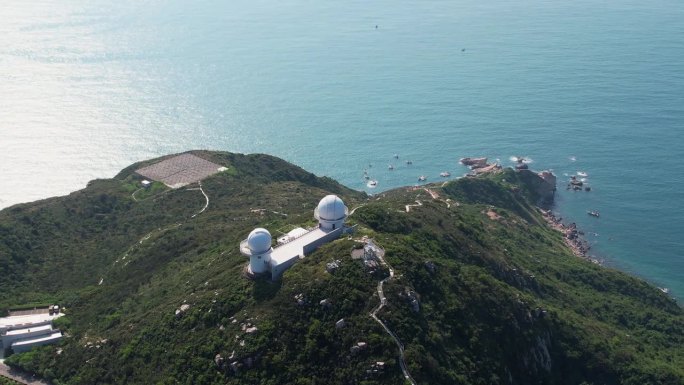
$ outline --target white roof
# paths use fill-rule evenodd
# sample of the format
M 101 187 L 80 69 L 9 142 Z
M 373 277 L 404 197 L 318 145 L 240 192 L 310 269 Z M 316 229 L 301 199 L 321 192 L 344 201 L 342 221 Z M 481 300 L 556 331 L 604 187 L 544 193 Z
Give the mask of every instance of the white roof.
M 324 231 L 320 228 L 315 228 L 315 229 L 287 243 L 273 249 L 271 253 L 271 266 L 277 266 L 288 261 L 295 257 L 304 256 L 303 248 L 328 234 L 328 232 Z
M 342 200 L 336 195 L 327 195 L 320 201 L 315 211 L 315 216 L 319 219 L 331 221 L 336 221 L 342 219 L 346 217 L 348 212 L 348 208 L 344 204 Z
M 289 242 L 308 233 L 309 230 L 299 227 L 297 227 L 286 234 L 278 238 L 278 243 L 281 244 Z
M 28 338 L 19 340 L 12 343 L 12 348 L 19 346 L 37 344 L 35 343 L 60 339 L 62 337 L 62 333 L 60 331 L 56 331 L 49 335 L 33 338 Z
M 55 315 L 49 315 L 49 313 L 42 313 L 40 314 L 36 314 L 13 316 L 5 317 L 0 319 L 0 328 L 6 328 L 27 327 L 33 324 L 43 323 L 44 322 L 51 321 L 63 315 L 62 313 Z
M 20 329 L 16 329 L 8 331 L 5 335 L 17 335 L 26 334 L 32 332 L 36 332 L 50 330 L 52 329 L 52 325 L 48 324 L 44 324 L 46 325 L 41 325 L 33 327 L 29 327 Z
M 295 238 L 301 237 L 302 236 L 308 233 L 309 231 L 303 228 L 299 227 L 296 228 L 292 230 L 287 233 L 290 237 Z

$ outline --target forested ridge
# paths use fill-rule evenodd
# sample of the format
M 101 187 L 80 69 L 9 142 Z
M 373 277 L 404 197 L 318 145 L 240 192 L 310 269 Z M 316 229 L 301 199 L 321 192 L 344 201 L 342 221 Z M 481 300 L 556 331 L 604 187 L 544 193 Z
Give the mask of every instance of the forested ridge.
M 67 312 L 56 324 L 67 334 L 62 343 L 11 356 L 6 362 L 61 384 L 405 384 L 398 360 L 399 350 L 390 336 L 368 314 L 380 303 L 376 284 L 389 273 L 385 265 L 371 273 L 360 260 L 350 258 L 364 236 L 378 242 L 396 275 L 383 286 L 387 305 L 377 314 L 404 344 L 407 368 L 418 384 L 683 384 L 684 376 L 684 311 L 675 301 L 639 278 L 573 256 L 560 233 L 548 226 L 533 203 L 538 200 L 528 179 L 512 170 L 420 188 L 402 188 L 370 197 L 271 156 L 195 151 L 197 155 L 228 168 L 201 182 L 210 202 L 207 210 L 195 216 L 206 203 L 196 184 L 172 191 L 159 183 L 138 193 L 140 178 L 133 171 L 159 159 L 142 162 L 126 168 L 114 178 L 91 181 L 86 188 L 69 195 L 15 206 L 0 211 L 0 312 L 18 306 L 59 303 Z M 238 244 L 254 227 L 265 227 L 273 234 L 314 224 L 313 211 L 321 197 L 337 193 L 355 213 L 347 220 L 357 231 L 325 245 L 291 267 L 278 282 L 245 279 L 242 271 L 248 260 L 238 252 Z M 326 271 L 326 264 L 339 259 L 339 267 L 333 274 Z M 335 327 L 340 318 L 345 320 L 343 328 Z M 363 350 L 350 349 L 363 341 Z

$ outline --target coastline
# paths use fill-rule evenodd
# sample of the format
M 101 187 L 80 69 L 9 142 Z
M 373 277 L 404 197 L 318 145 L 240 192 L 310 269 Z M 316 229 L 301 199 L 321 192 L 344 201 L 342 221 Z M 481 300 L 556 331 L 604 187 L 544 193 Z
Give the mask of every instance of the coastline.
M 541 214 L 548 224 L 550 226 L 563 234 L 564 242 L 572 251 L 575 256 L 592 262 L 599 265 L 603 265 L 603 261 L 596 258 L 588 254 L 591 249 L 591 245 L 583 238 L 584 232 L 578 229 L 576 223 L 566 224 L 562 222 L 563 218 L 554 214 L 551 210 L 540 209 Z

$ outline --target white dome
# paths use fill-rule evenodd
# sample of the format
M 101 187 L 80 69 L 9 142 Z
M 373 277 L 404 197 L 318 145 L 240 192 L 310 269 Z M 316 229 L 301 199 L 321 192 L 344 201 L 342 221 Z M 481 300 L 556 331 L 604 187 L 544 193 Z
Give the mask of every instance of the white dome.
M 348 212 L 347 208 L 339 197 L 335 195 L 326 195 L 320 202 L 317 207 L 316 212 L 316 217 L 321 220 L 333 221 L 337 221 L 346 218 Z
M 255 228 L 249 235 L 247 239 L 247 243 L 249 248 L 254 254 L 258 254 L 266 252 L 271 249 L 271 234 L 266 229 L 262 228 Z

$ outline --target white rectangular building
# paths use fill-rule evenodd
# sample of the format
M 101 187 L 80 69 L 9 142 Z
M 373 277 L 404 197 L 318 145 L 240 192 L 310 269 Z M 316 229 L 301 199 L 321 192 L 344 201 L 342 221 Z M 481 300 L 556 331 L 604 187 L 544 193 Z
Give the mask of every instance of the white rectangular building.
M 57 342 L 63 337 L 62 333 L 58 330 L 53 330 L 51 333 L 38 336 L 31 338 L 22 339 L 14 342 L 11 346 L 13 353 L 22 353 L 30 350 L 34 347 L 41 346 Z
M 16 353 L 24 352 L 29 350 L 33 347 L 53 343 L 59 340 L 63 337 L 61 331 L 53 329 L 52 321 L 64 315 L 60 313 L 52 314 L 46 313 L 19 315 L 0 318 L 0 339 L 3 349 L 10 348 Z
M 281 245 L 273 249 L 270 255 L 270 262 L 269 262 L 272 279 L 276 279 L 280 277 L 282 273 L 295 263 L 299 259 L 310 253 L 320 246 L 339 237 L 345 228 L 340 227 L 331 231 L 327 231 L 320 228 L 316 228 L 287 243 Z

